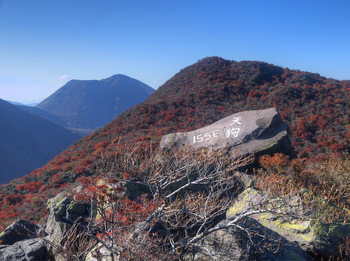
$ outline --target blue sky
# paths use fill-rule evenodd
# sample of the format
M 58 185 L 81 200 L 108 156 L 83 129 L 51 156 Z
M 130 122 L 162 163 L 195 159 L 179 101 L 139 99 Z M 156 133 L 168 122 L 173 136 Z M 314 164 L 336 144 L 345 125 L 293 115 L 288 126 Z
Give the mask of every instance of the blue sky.
M 118 73 L 124 74 L 142 81 L 156 89 L 181 69 L 207 56 L 218 56 L 235 61 L 248 60 L 263 61 L 284 67 L 318 73 L 324 76 L 342 80 L 350 78 L 350 1 L 346 0 L 291 1 L 271 0 L 219 0 L 215 1 L 193 0 L 134 1 L 130 0 L 0 0 L 0 98 L 17 101 L 28 102 L 48 96 L 71 79 L 102 79 Z

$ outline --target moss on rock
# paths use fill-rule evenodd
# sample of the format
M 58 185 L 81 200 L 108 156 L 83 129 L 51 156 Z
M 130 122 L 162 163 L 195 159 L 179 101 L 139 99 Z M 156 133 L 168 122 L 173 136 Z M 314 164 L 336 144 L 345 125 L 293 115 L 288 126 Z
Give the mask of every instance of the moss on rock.
M 319 221 L 305 220 L 299 220 L 295 219 L 290 221 L 286 221 L 282 218 L 270 213 L 265 212 L 249 216 L 254 219 L 267 228 L 272 230 L 291 242 L 297 242 L 302 249 L 306 251 L 315 252 L 326 257 L 334 255 L 338 255 L 338 247 L 342 242 L 343 238 L 350 235 L 350 225 L 328 224 Z M 247 210 L 252 204 L 257 205 L 255 204 L 262 200 L 263 196 L 257 191 L 251 188 L 249 188 L 242 192 L 239 196 L 231 208 L 227 211 L 226 216 L 228 218 L 232 218 Z M 278 202 L 278 199 L 270 197 L 267 207 L 274 202 Z

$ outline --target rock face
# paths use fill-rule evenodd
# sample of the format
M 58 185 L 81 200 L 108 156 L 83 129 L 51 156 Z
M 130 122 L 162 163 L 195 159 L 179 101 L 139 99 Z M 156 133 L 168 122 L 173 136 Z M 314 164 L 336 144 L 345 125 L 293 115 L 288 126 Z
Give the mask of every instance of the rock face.
M 225 148 L 230 149 L 234 148 L 236 156 L 265 152 L 263 153 L 290 151 L 290 140 L 287 126 L 283 121 L 275 107 L 263 110 L 245 111 L 237 113 L 220 120 L 213 124 L 197 130 L 189 132 L 169 134 L 162 137 L 160 144 L 161 149 L 168 149 L 179 148 L 183 146 L 190 146 L 194 148 L 198 148 L 205 147 L 211 149 L 220 149 Z

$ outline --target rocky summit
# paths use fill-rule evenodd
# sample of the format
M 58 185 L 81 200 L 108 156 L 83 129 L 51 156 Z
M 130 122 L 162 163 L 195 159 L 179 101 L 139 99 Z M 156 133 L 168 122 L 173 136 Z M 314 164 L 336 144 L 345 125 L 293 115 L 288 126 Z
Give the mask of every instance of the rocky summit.
M 225 148 L 230 149 L 234 149 L 237 155 L 245 155 L 254 153 L 284 151 L 288 153 L 290 146 L 290 141 L 287 124 L 283 122 L 276 108 L 268 108 L 270 109 L 246 111 L 233 114 L 203 128 L 188 132 L 174 133 L 163 136 L 159 146 L 163 149 L 170 149 L 179 148 L 183 146 L 190 146 L 194 148 L 199 148 L 203 147 L 213 149 L 220 149 Z

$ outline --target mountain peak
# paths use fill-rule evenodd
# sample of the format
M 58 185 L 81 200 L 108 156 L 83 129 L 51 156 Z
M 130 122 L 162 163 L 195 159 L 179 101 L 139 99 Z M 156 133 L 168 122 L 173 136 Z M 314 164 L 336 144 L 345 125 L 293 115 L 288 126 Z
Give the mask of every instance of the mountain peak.
M 101 81 L 111 80 L 120 79 L 134 79 L 130 77 L 123 74 L 115 74 L 111 76 L 100 80 Z
M 221 57 L 217 56 L 210 56 L 208 57 L 203 58 L 199 60 L 198 59 L 198 63 L 211 63 L 216 62 L 229 61 Z
M 39 108 L 56 115 L 62 119 L 68 127 L 82 134 L 86 134 L 98 129 L 112 120 L 120 114 L 133 106 L 146 100 L 154 91 L 151 87 L 137 80 L 121 74 L 116 74 L 112 76 L 101 80 L 74 80 L 70 81 L 46 99 L 36 106 Z
M 147 86 L 145 84 L 138 80 L 122 74 L 116 74 L 114 75 L 104 79 L 101 79 L 100 82 L 112 85 L 120 85 L 119 87 L 123 86 L 124 85 L 128 85 L 129 87 L 133 87 L 134 83 L 136 85 L 143 85 Z
M 212 57 L 208 57 L 198 60 L 198 62 L 185 68 L 184 70 L 188 68 L 190 69 L 193 67 L 197 69 L 195 70 L 202 70 L 219 69 L 226 66 L 231 66 L 232 63 L 237 63 L 234 61 L 227 60 L 217 56 L 210 56 Z

